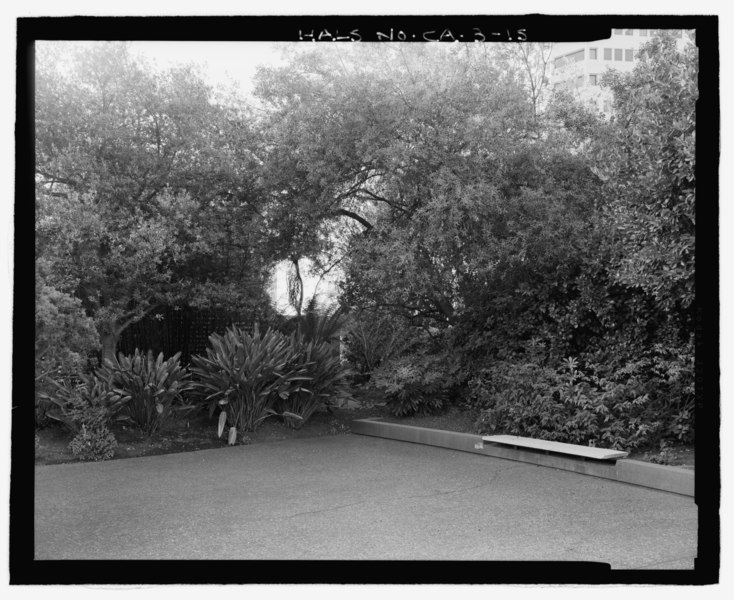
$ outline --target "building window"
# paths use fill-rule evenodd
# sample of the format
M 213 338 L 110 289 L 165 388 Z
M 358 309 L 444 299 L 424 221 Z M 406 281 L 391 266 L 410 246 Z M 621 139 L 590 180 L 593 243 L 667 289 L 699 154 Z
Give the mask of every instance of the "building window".
M 598 85 L 597 78 L 597 74 L 590 74 L 589 77 L 589 84 L 593 86 L 594 86 Z
M 622 61 L 623 57 L 623 53 L 622 49 L 614 49 L 614 60 L 617 61 Z
M 640 36 L 647 37 L 648 35 L 648 31 L 647 29 L 643 29 L 641 30 L 640 31 Z
M 625 49 L 625 61 L 631 62 L 632 60 L 633 62 L 633 49 Z
M 590 48 L 589 51 L 590 54 L 589 55 L 590 60 L 597 60 L 597 49 L 595 48 Z
M 625 31 L 625 35 L 629 36 L 633 35 L 633 30 L 631 29 L 626 29 Z
M 614 29 L 614 35 L 623 35 L 623 29 Z
M 583 86 L 583 79 L 584 79 L 583 75 L 580 75 L 576 77 L 575 84 L 576 87 L 580 87 Z
M 612 49 L 608 48 L 604 48 L 604 60 L 612 60 Z

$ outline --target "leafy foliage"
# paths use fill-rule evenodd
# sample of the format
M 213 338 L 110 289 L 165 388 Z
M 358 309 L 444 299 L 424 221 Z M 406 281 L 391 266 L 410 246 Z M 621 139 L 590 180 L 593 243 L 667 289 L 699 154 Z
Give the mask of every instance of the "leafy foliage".
M 340 265 L 343 313 L 351 312 L 347 333 L 347 359 L 387 395 L 396 415 L 435 410 L 457 394 L 479 411 L 485 428 L 574 442 L 629 447 L 693 439 L 693 339 L 697 56 L 694 44 L 680 49 L 672 38 L 660 35 L 644 48 L 635 70 L 603 79 L 614 95 L 614 118 L 608 120 L 560 93 L 544 103 L 547 48 L 506 49 L 461 45 L 353 45 L 336 54 L 322 47 L 294 51 L 284 66 L 259 70 L 257 88 L 262 110 L 255 119 L 243 105 L 220 106 L 193 70 L 172 70 L 158 78 L 117 44 L 68 55 L 69 61 L 39 52 L 37 118 L 37 250 L 39 265 L 37 375 L 67 368 L 85 354 L 95 328 L 107 356 L 121 330 L 158 306 L 265 305 L 267 272 L 272 261 L 310 258 L 316 265 Z M 210 338 L 211 347 L 194 361 L 198 392 L 220 416 L 219 434 L 228 422 L 230 441 L 280 409 L 293 427 L 303 422 L 325 396 L 339 388 L 343 373 L 323 343 L 345 325 L 342 313 L 324 314 L 311 305 L 303 312 L 303 282 L 295 269 L 291 286 L 298 317 L 282 329 L 250 334 L 235 329 Z
M 74 456 L 83 461 L 98 461 L 111 459 L 114 455 L 114 450 L 118 445 L 113 433 L 104 424 L 88 427 L 84 424 L 69 444 L 69 448 Z
M 326 309 L 320 306 L 314 295 L 309 301 L 304 311 L 297 316 L 290 319 L 281 325 L 280 329 L 287 334 L 298 332 L 299 337 L 304 343 L 311 342 L 323 342 L 332 343 L 337 342 L 345 322 L 345 315 L 339 308 L 332 310 Z
M 35 345 L 36 367 L 36 381 L 48 376 L 66 376 L 81 372 L 86 368 L 87 356 L 98 347 L 98 336 L 92 320 L 85 315 L 79 300 L 46 284 L 37 264 L 36 273 Z
M 345 357 L 361 376 L 368 378 L 385 361 L 405 350 L 406 346 L 410 345 L 412 334 L 402 321 L 385 312 L 380 313 L 373 311 L 361 312 L 350 316 L 344 339 L 344 343 L 346 350 Z
M 392 359 L 380 366 L 373 375 L 371 384 L 384 393 L 388 401 L 388 408 L 395 416 L 406 416 L 416 414 L 428 414 L 437 412 L 445 407 L 454 382 L 448 374 L 445 363 L 440 355 L 428 356 L 424 354 L 412 354 Z
M 92 319 L 86 316 L 79 300 L 46 284 L 42 264 L 36 263 L 35 341 L 35 418 L 37 427 L 44 425 L 47 421 L 45 413 L 50 404 L 43 398 L 54 391 L 53 380 L 62 380 L 75 377 L 85 371 L 89 355 L 99 347 L 99 338 Z
M 57 381 L 48 379 L 50 390 L 38 393 L 40 401 L 46 403 L 45 412 L 48 418 L 61 423 L 69 430 L 74 433 L 78 433 L 83 425 L 91 430 L 107 425 L 115 421 L 125 421 L 130 418 L 123 412 L 130 397 L 119 390 L 113 389 L 110 381 L 90 375 L 81 375 L 76 381 L 68 378 Z
M 285 398 L 281 397 L 276 404 L 277 412 L 282 414 L 286 424 L 297 429 L 303 426 L 317 408 L 333 399 L 337 404 L 341 398 L 348 397 L 347 382 L 348 371 L 343 367 L 338 353 L 329 342 L 317 339 L 310 339 L 304 334 L 300 332 L 290 338 L 294 366 L 303 369 L 304 376 L 308 378 L 308 382 L 289 393 Z
M 658 401 L 676 386 L 671 378 L 654 376 L 646 365 L 651 348 L 668 346 L 686 359 L 686 321 L 673 321 L 653 289 L 621 276 L 616 266 L 640 254 L 620 228 L 619 214 L 638 215 L 613 195 L 629 184 L 629 174 L 619 161 L 635 166 L 623 153 L 605 156 L 609 172 L 591 160 L 587 148 L 619 134 L 613 150 L 622 151 L 630 133 L 560 99 L 542 121 L 537 112 L 501 112 L 512 86 L 483 88 L 483 103 L 475 103 L 473 94 L 443 89 L 446 65 L 462 66 L 456 55 L 441 56 L 424 72 L 407 57 L 403 81 L 384 85 L 379 100 L 364 77 L 360 81 L 343 65 L 327 71 L 315 68 L 321 58 L 315 54 L 298 62 L 297 84 L 288 80 L 308 102 L 286 103 L 279 114 L 287 122 L 297 111 L 312 133 L 289 145 L 300 149 L 299 161 L 321 175 L 306 180 L 318 193 L 310 206 L 334 197 L 329 206 L 359 212 L 351 218 L 365 226 L 364 234 L 352 237 L 345 265 L 344 303 L 361 307 L 376 307 L 418 325 L 444 328 L 448 344 L 463 362 L 465 374 L 497 360 L 513 373 L 506 381 L 502 407 L 528 406 L 528 424 L 520 418 L 517 427 L 543 435 L 614 444 L 641 444 L 666 433 L 671 410 L 683 420 L 689 415 L 683 393 L 673 392 L 675 408 Z M 438 393 L 439 376 L 424 369 L 425 354 L 416 349 L 377 370 L 376 381 L 402 414 L 420 409 L 420 400 Z M 524 372 L 526 343 L 534 337 L 544 345 L 547 361 L 574 354 L 596 368 L 600 382 L 577 382 L 570 388 L 553 368 L 538 382 L 537 366 Z M 652 59 L 688 78 L 683 86 L 675 77 L 665 79 L 665 98 L 686 89 L 683 111 L 691 109 L 690 71 L 671 66 L 676 61 L 651 49 Z M 316 114 L 345 134 L 338 153 L 317 153 Z M 491 121 L 498 126 L 490 142 L 473 127 Z M 617 121 L 637 115 L 632 105 L 617 102 Z M 660 86 L 654 83 L 640 92 L 653 109 Z M 649 116 L 660 130 L 672 121 L 659 111 Z M 377 114 L 356 104 L 367 97 L 382 108 Z M 362 350 L 371 347 L 365 331 L 358 329 Z M 514 133 L 511 146 L 503 144 L 501 129 Z M 545 413 L 545 426 L 538 429 L 530 422 Z M 345 89 L 357 90 L 351 101 L 341 97 Z M 379 329 L 372 320 L 369 334 L 379 339 Z M 656 232 L 646 231 L 639 240 L 654 240 Z M 522 106 L 520 89 L 516 88 L 515 106 Z M 676 431 L 685 436 L 689 430 L 682 424 Z M 310 86 L 335 80 L 339 85 Z M 341 185 L 334 180 L 341 172 L 345 178 Z M 305 73 L 313 74 L 313 80 L 299 79 Z M 598 424 L 607 417 L 614 426 Z M 441 94 L 441 108 L 432 103 Z M 270 80 L 271 94 L 278 83 Z M 378 131 L 395 130 L 381 137 Z M 640 381 L 648 382 L 639 394 Z M 313 98 L 320 108 L 307 104 Z
M 189 374 L 179 363 L 180 352 L 165 361 L 162 352 L 155 359 L 151 351 L 145 354 L 136 349 L 133 356 L 125 356 L 121 352 L 114 361 L 108 361 L 96 372 L 97 376 L 109 383 L 117 393 L 129 398 L 124 409 L 132 421 L 150 436 L 171 415 L 175 408 L 175 402 L 183 402 L 183 394 L 190 389 Z
M 659 446 L 659 452 L 651 454 L 648 453 L 648 458 L 650 462 L 665 465 L 674 465 L 678 464 L 678 460 L 669 443 L 662 439 Z
M 36 163 L 37 255 L 50 266 L 47 285 L 80 301 L 87 315 L 94 319 L 105 358 L 113 359 L 119 333 L 160 305 L 222 306 L 250 308 L 266 300 L 267 263 L 256 251 L 261 231 L 251 146 L 246 116 L 216 102 L 212 91 L 193 68 L 183 67 L 159 71 L 132 55 L 125 43 L 72 44 L 56 42 L 37 44 L 36 87 Z
M 613 374 L 600 375 L 601 369 L 595 365 L 587 365 L 587 370 L 581 372 L 576 358 L 567 358 L 562 367 L 555 368 L 536 362 L 498 362 L 470 381 L 468 391 L 474 406 L 479 408 L 478 427 L 482 432 L 518 435 L 574 443 L 626 449 L 649 446 L 666 437 L 677 436 L 677 426 L 681 411 L 690 410 L 691 395 L 680 399 L 677 412 L 671 405 L 675 403 L 666 395 L 678 381 L 653 377 L 643 364 L 631 365 Z M 692 384 L 692 371 L 685 374 L 679 372 L 676 379 L 682 376 Z M 683 435 L 679 441 L 692 441 Z
M 205 356 L 193 356 L 191 371 L 195 378 L 194 384 L 209 403 L 210 415 L 220 408 L 219 434 L 221 435 L 225 423 L 230 423 L 230 437 L 234 428 L 240 432 L 254 431 L 261 421 L 274 412 L 273 407 L 278 399 L 284 400 L 311 380 L 304 365 L 295 361 L 293 335 L 290 339 L 276 330 L 268 329 L 262 334 L 256 324 L 252 334 L 235 327 L 228 328 L 224 335 L 214 334 L 209 337 L 210 345 Z
M 690 42 L 680 51 L 673 36 L 658 36 L 641 50 L 636 68 L 629 74 L 612 73 L 601 81 L 614 93 L 615 119 L 596 146 L 598 171 L 605 181 L 605 193 L 609 201 L 607 211 L 620 236 L 624 253 L 616 266 L 615 276 L 627 285 L 637 286 L 650 293 L 665 310 L 681 310 L 691 306 L 694 299 L 695 225 L 695 161 L 698 60 L 697 47 Z

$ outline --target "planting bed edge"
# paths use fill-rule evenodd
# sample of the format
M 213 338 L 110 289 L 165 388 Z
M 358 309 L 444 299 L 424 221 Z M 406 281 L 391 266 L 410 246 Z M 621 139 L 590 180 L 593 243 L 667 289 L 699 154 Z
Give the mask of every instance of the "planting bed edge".
M 661 465 L 628 459 L 622 459 L 614 461 L 593 461 L 552 454 L 547 454 L 484 442 L 481 435 L 463 433 L 385 422 L 377 418 L 352 420 L 351 429 L 352 433 L 434 446 L 534 464 L 617 481 L 694 497 L 695 487 L 695 478 L 694 471 L 678 467 Z

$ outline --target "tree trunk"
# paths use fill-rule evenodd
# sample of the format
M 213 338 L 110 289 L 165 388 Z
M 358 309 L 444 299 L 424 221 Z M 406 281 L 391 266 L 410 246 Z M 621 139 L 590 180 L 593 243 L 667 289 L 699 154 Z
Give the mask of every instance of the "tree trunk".
M 120 331 L 116 331 L 115 333 L 107 333 L 101 335 L 102 356 L 102 365 L 108 360 L 113 360 L 116 356 L 117 345 L 120 337 Z
M 303 299 L 304 294 L 302 277 L 300 273 L 299 262 L 298 258 L 292 257 L 291 260 L 293 271 L 288 276 L 288 295 L 291 306 L 296 310 L 297 316 L 300 319 L 302 311 Z
M 117 345 L 123 331 L 133 323 L 144 317 L 146 315 L 159 308 L 159 304 L 152 304 L 139 313 L 129 313 L 121 318 L 104 323 L 101 329 L 100 338 L 102 349 L 102 364 L 107 360 L 115 360 L 117 352 Z

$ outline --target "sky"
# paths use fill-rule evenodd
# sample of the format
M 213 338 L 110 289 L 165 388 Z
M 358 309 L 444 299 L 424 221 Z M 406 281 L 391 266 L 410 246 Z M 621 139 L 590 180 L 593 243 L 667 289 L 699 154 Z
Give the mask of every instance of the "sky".
M 130 43 L 132 53 L 153 60 L 162 68 L 176 64 L 194 63 L 202 67 L 202 72 L 211 84 L 227 86 L 234 82 L 240 83 L 241 90 L 248 93 L 252 92 L 252 81 L 258 65 L 272 65 L 280 63 L 280 44 L 265 42 L 184 42 L 136 41 Z

